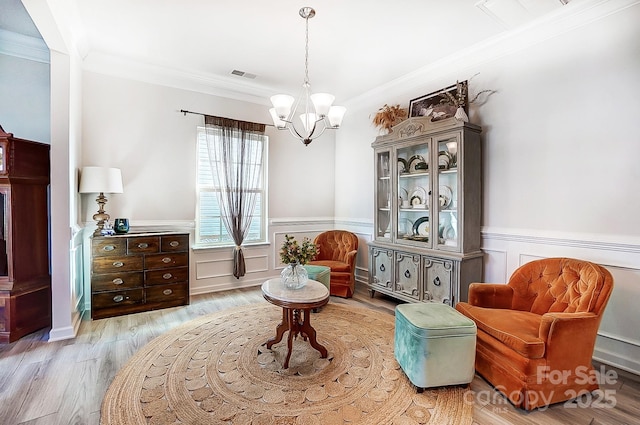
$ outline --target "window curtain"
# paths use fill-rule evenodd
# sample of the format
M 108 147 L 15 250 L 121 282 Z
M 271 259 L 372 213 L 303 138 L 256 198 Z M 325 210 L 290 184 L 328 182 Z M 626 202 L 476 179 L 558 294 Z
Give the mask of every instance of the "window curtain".
M 223 221 L 235 244 L 233 269 L 233 275 L 238 279 L 245 275 L 246 270 L 242 246 L 243 241 L 248 233 L 255 207 L 257 194 L 256 190 L 262 177 L 262 159 L 263 149 L 256 136 L 264 135 L 265 125 L 205 115 L 205 123 L 207 138 L 207 147 L 214 185 L 218 188 L 217 195 Z

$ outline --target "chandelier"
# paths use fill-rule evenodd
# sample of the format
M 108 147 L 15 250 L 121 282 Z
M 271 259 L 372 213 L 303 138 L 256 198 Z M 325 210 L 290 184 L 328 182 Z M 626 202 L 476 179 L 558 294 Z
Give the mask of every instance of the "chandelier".
M 309 19 L 315 16 L 315 10 L 310 7 L 302 7 L 298 14 L 305 19 L 306 26 L 305 39 L 305 76 L 301 94 L 296 101 L 291 95 L 279 94 L 270 97 L 273 107 L 269 111 L 273 120 L 275 127 L 280 130 L 288 129 L 293 136 L 298 138 L 306 145 L 316 138 L 322 135 L 327 128 L 336 129 L 340 127 L 346 108 L 342 106 L 332 106 L 334 96 L 327 93 L 318 93 L 312 94 L 309 80 L 308 69 Z M 301 126 L 294 125 L 294 118 L 299 113 Z

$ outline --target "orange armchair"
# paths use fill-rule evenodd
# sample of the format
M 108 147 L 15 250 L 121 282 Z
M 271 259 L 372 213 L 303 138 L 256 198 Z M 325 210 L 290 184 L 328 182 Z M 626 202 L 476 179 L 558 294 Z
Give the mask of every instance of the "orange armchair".
M 476 371 L 501 392 L 517 407 L 528 410 L 571 399 L 599 388 L 592 364 L 592 357 L 598 328 L 613 287 L 612 275 L 604 268 L 590 262 L 567 258 L 548 258 L 527 263 L 514 272 L 506 285 L 472 283 L 469 288 L 469 302 L 459 302 L 455 308 L 477 324 Z
M 314 240 L 319 249 L 319 253 L 314 261 L 310 261 L 309 264 L 314 265 L 318 265 L 330 267 L 330 294 L 348 298 L 352 297 L 355 289 L 355 265 L 358 246 L 358 239 L 356 235 L 350 232 L 341 230 L 332 230 L 318 234 Z

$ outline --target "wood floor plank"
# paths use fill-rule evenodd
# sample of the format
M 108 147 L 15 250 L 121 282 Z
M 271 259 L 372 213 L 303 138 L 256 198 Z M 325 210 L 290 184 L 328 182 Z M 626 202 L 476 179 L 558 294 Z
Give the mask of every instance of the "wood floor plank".
M 99 320 L 82 319 L 78 335 L 75 339 L 51 343 L 46 342 L 47 331 L 38 331 L 14 343 L 0 346 L 0 424 L 8 425 L 99 425 L 101 401 L 117 372 L 123 367 L 132 355 L 153 339 L 191 319 L 232 307 L 265 302 L 259 287 L 192 296 L 190 305 Z M 474 425 L 549 425 L 570 424 L 585 425 L 640 424 L 640 377 L 626 372 L 618 371 L 620 375 L 619 379 L 602 387 L 614 391 L 616 407 L 600 408 L 588 407 L 585 402 L 575 407 L 567 407 L 561 403 L 542 410 L 527 412 L 515 408 L 488 383 L 477 375 L 469 387 L 466 399 L 474 403 Z M 330 302 L 367 308 L 393 315 L 398 301 L 378 293 L 372 298 L 364 287 L 358 285 L 353 298 L 348 299 L 332 297 Z

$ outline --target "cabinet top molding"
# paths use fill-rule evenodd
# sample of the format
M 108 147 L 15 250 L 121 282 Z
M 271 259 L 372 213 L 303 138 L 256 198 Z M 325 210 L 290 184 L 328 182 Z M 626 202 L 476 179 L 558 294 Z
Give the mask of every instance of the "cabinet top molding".
M 438 131 L 448 131 L 452 129 L 461 128 L 465 127 L 480 132 L 482 127 L 459 120 L 453 117 L 437 121 L 431 121 L 431 117 L 411 117 L 392 127 L 391 131 L 387 134 L 378 136 L 372 144 L 373 147 L 390 142 L 395 142 L 402 140 L 420 136 L 426 133 L 433 134 Z

